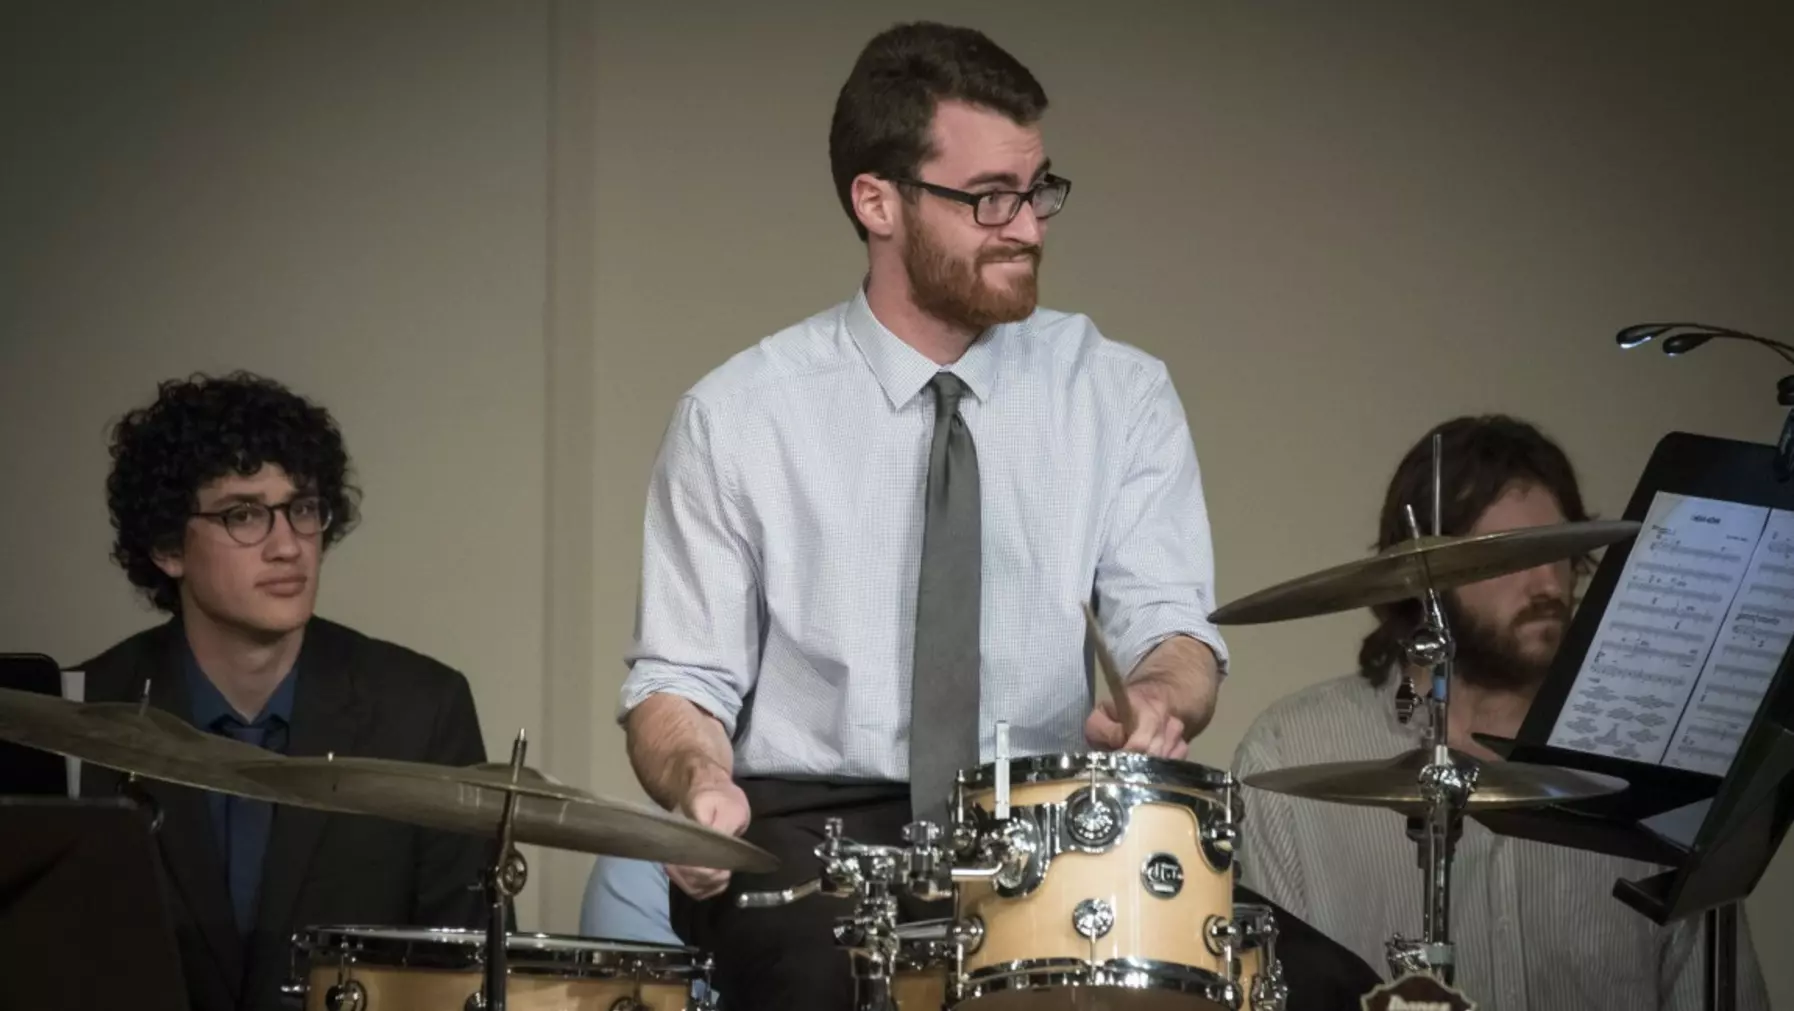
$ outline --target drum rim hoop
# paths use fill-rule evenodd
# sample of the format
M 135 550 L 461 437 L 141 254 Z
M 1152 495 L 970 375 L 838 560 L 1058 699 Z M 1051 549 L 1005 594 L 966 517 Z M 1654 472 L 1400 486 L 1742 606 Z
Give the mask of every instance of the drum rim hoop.
M 1237 985 L 1214 971 L 1181 963 L 1129 957 L 1122 957 L 1094 962 L 1075 958 L 1024 959 L 988 965 L 965 973 L 964 985 L 968 999 L 1006 991 L 1058 988 L 1071 985 L 1137 990 L 1168 990 L 1200 994 L 1217 1003 L 1229 1004 L 1229 991 L 1237 991 Z M 1147 979 L 1144 983 L 1133 981 L 1143 976 Z
M 1086 777 L 1094 770 L 1107 780 L 1140 785 L 1158 785 L 1219 792 L 1236 784 L 1234 778 L 1225 770 L 1187 761 L 1174 761 L 1135 753 L 1117 752 L 1061 752 L 1014 758 L 1009 761 L 1010 784 L 1029 783 L 1069 782 Z M 968 791 L 994 790 L 996 763 L 987 763 L 958 773 L 958 782 Z
M 422 967 L 478 971 L 477 947 L 485 942 L 485 930 L 384 925 L 322 925 L 299 929 L 290 937 L 294 953 L 317 965 L 333 962 L 333 955 L 347 946 L 356 964 L 386 968 Z M 703 975 L 705 958 L 697 948 L 628 940 L 522 931 L 507 933 L 507 962 L 518 971 L 559 971 L 629 975 L 639 971 L 646 978 L 689 978 Z

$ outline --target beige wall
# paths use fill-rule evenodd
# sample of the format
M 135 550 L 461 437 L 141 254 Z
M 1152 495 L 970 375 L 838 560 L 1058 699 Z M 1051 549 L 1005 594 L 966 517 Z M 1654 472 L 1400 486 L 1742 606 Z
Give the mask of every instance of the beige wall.
M 105 561 L 103 424 L 165 374 L 240 364 L 272 371 L 328 403 L 344 422 L 368 492 L 368 521 L 331 561 L 325 612 L 431 653 L 469 672 L 493 751 L 527 728 L 539 765 L 608 794 L 638 796 L 611 719 L 631 625 L 644 480 L 675 396 L 732 351 L 851 292 L 864 257 L 829 190 L 824 137 L 833 94 L 863 40 L 896 16 L 933 16 L 985 27 L 1036 71 L 1053 97 L 1047 143 L 1075 195 L 1053 227 L 1043 292 L 1049 305 L 1088 312 L 1107 333 L 1167 359 L 1188 407 L 1211 501 L 1222 600 L 1363 552 L 1387 472 L 1407 444 L 1445 415 L 1498 408 L 1538 420 L 1567 445 L 1598 511 L 1617 515 L 1656 437 L 1674 428 L 1758 440 L 1774 435 L 1773 360 L 1746 348 L 1714 346 L 1683 362 L 1613 349 L 1610 332 L 1633 320 L 1676 315 L 1794 335 L 1794 219 L 1787 22 L 1676 6 L 1336 4 L 851 4 L 805 3 L 220 5 L 147 15 L 40 15 L 0 97 L 26 158 L 0 163 L 0 404 L 1 550 L 16 579 L 0 613 L 0 645 L 81 657 L 146 621 Z M 1193 757 L 1220 766 L 1252 716 L 1279 695 L 1350 668 L 1361 615 L 1235 631 L 1236 674 Z M 571 930 L 586 860 L 556 856 L 535 863 L 526 925 Z M 1793 928 L 1794 859 L 1784 853 L 1750 906 L 1762 951 Z M 1778 1005 L 1794 1006 L 1794 967 L 1766 958 Z
M 0 556 L 8 569 L 0 648 L 42 650 L 71 665 L 154 620 L 109 561 L 104 491 L 106 426 L 169 376 L 242 367 L 269 373 L 327 404 L 343 426 L 365 495 L 363 524 L 328 559 L 320 605 L 327 615 L 434 655 L 470 675 L 491 755 L 505 757 L 519 728 L 539 740 L 544 722 L 544 512 L 547 13 L 543 7 L 421 3 L 360 9 L 347 5 L 82 6 L 96 13 L 44 9 L 6 36 L 0 119 L 12 133 L 0 162 L 0 433 Z

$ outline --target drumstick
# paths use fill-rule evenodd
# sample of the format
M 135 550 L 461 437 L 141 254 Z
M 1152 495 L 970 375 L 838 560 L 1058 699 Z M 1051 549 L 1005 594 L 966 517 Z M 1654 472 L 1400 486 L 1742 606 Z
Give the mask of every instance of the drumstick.
M 1134 728 L 1133 715 L 1122 677 L 1106 642 L 1093 610 L 1087 601 L 1082 605 L 1088 629 L 1093 640 L 1097 660 L 1106 682 L 1119 720 L 1128 736 L 1132 735 Z

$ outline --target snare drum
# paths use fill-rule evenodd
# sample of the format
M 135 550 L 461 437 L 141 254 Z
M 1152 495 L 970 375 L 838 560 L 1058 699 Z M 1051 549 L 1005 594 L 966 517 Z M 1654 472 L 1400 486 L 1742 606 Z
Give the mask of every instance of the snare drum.
M 1128 753 L 1052 754 L 1009 761 L 1010 809 L 1007 823 L 994 820 L 996 764 L 960 773 L 952 812 L 955 848 L 983 850 L 985 841 L 1001 838 L 1029 854 L 1024 864 L 990 881 L 961 881 L 956 891 L 958 932 L 969 939 L 961 984 L 962 1005 L 977 1011 L 1040 1007 L 1039 997 L 1055 994 L 1049 1006 L 1144 1011 L 1235 1008 L 1241 999 L 1234 965 L 1233 900 L 1234 779 L 1223 770 Z
M 293 982 L 285 989 L 290 996 L 303 995 L 305 1011 L 459 1011 L 477 1006 L 483 979 L 484 931 L 366 927 L 321 927 L 302 931 L 293 937 Z M 506 1005 L 516 1011 L 609 1011 L 627 998 L 646 1011 L 689 1011 L 693 983 L 707 975 L 708 964 L 695 949 L 539 934 L 510 934 L 507 945 Z

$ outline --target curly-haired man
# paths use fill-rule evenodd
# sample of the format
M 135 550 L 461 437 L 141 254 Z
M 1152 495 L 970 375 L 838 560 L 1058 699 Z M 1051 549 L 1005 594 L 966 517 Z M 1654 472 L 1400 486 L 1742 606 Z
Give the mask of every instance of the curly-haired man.
M 327 411 L 264 377 L 237 374 L 163 382 L 154 403 L 129 413 L 114 427 L 107 492 L 116 537 L 112 554 L 133 584 L 169 619 L 118 644 L 84 665 L 91 701 L 135 701 L 148 683 L 150 702 L 207 730 L 290 755 L 349 755 L 464 765 L 486 760 L 470 686 L 461 674 L 433 660 L 313 615 L 323 555 L 355 525 L 357 500 L 343 438 Z M 333 815 L 163 784 L 147 787 L 165 820 L 157 836 L 192 1006 L 203 1011 L 276 1008 L 291 965 L 291 935 L 310 926 L 349 924 L 484 927 L 477 877 L 486 852 L 482 840 L 372 819 Z M 84 771 L 83 793 L 104 795 L 118 790 L 118 775 L 91 766 Z

